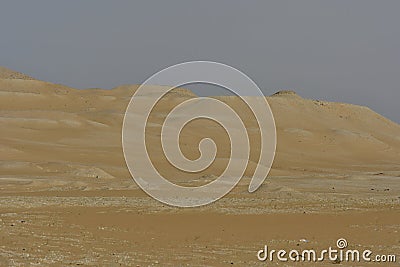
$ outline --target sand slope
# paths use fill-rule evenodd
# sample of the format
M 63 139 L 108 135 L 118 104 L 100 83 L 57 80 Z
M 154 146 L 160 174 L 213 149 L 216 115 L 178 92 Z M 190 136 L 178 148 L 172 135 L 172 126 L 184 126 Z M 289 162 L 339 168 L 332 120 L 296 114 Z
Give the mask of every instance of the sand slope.
M 18 72 L 12 70 L 4 67 L 0 66 L 0 79 L 16 79 L 29 80 L 33 80 L 35 79 L 25 74 Z
M 79 90 L 42 81 L 27 79 L 27 76 L 9 71 L 0 71 L 0 120 L 2 127 L 0 135 L 0 182 L 5 189 L 9 184 L 20 183 L 27 184 L 26 188 L 41 186 L 56 188 L 70 187 L 77 189 L 135 187 L 126 168 L 121 147 L 121 132 L 123 115 L 129 101 L 137 86 L 122 86 L 109 90 L 93 89 Z M 273 111 L 277 125 L 278 137 L 278 147 L 272 175 L 282 175 L 312 173 L 390 172 L 400 176 L 400 126 L 383 117 L 366 107 L 304 99 L 293 92 L 281 92 L 267 98 Z M 196 95 L 184 89 L 179 89 L 162 100 L 152 114 L 149 126 L 149 139 L 152 158 L 164 172 L 178 180 L 193 180 L 212 175 L 219 175 L 226 166 L 226 159 L 229 155 L 227 136 L 216 124 L 208 121 L 200 121 L 187 126 L 182 135 L 182 150 L 190 159 L 199 156 L 196 144 L 202 137 L 212 136 L 220 146 L 218 157 L 214 165 L 204 172 L 193 175 L 175 172 L 162 155 L 159 140 L 160 126 L 167 113 L 177 104 Z M 252 142 L 251 161 L 258 162 L 259 144 L 257 125 L 242 102 L 236 97 L 218 97 L 236 110 L 245 120 Z M 246 174 L 250 177 L 255 165 L 250 164 Z

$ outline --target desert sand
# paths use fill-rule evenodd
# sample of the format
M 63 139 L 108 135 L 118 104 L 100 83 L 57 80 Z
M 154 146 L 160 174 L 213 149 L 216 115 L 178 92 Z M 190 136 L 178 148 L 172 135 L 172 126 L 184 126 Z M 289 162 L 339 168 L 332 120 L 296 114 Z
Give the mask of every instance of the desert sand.
M 143 192 L 134 182 L 125 164 L 121 142 L 123 116 L 129 101 L 138 85 L 119 86 L 111 90 L 91 89 L 80 90 L 40 80 L 0 67 L 0 233 L 1 239 L 0 266 L 53 265 L 118 266 L 294 266 L 291 262 L 259 262 L 256 255 L 266 244 L 277 249 L 324 249 L 335 244 L 337 239 L 346 237 L 350 248 L 371 249 L 376 253 L 397 255 L 400 262 L 400 126 L 363 106 L 306 99 L 291 91 L 281 91 L 267 98 L 276 120 L 278 143 L 275 160 L 270 174 L 259 190 L 251 194 L 246 191 L 259 155 L 259 140 L 256 122 L 240 99 L 232 96 L 216 97 L 237 110 L 246 125 L 251 141 L 251 162 L 238 186 L 221 200 L 203 207 L 186 209 L 170 207 L 154 200 Z M 181 185 L 198 185 L 210 182 L 223 172 L 229 155 L 229 139 L 218 124 L 205 120 L 196 120 L 186 126 L 180 139 L 182 151 L 188 158 L 195 159 L 199 156 L 198 143 L 203 137 L 212 137 L 219 149 L 215 163 L 202 172 L 190 174 L 176 171 L 163 156 L 160 141 L 161 124 L 169 111 L 180 102 L 197 96 L 186 89 L 175 89 L 158 103 L 147 126 L 150 157 L 158 170 L 170 180 Z M 328 261 L 323 263 L 295 262 L 296 266 L 325 266 L 336 263 Z M 351 263 L 342 262 L 342 266 L 377 266 L 377 263 Z M 378 266 L 391 266 L 388 262 Z

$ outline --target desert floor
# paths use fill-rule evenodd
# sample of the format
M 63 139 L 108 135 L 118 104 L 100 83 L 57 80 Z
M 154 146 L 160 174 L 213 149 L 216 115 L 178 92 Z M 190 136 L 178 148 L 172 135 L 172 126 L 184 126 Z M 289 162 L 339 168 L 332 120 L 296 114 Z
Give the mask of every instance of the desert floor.
M 335 248 L 337 239 L 344 238 L 348 241 L 349 249 L 372 250 L 375 255 L 400 255 L 400 211 L 399 207 L 400 195 L 399 183 L 394 181 L 386 184 L 380 182 L 383 178 L 366 179 L 358 178 L 340 178 L 339 182 L 332 178 L 287 177 L 283 178 L 269 178 L 259 191 L 252 194 L 246 192 L 247 187 L 243 185 L 221 200 L 206 207 L 188 209 L 168 207 L 150 198 L 140 190 L 96 191 L 46 191 L 27 193 L 3 193 L 0 199 L 1 254 L 0 265 L 52 265 L 157 266 L 324 266 L 334 264 L 328 259 L 321 263 L 259 262 L 255 253 L 266 245 L 273 249 L 301 250 L 306 249 L 324 250 L 331 246 Z M 342 266 L 377 266 L 377 263 L 343 263 Z M 347 182 L 360 182 L 360 187 L 347 188 Z M 392 266 L 386 262 L 381 266 Z

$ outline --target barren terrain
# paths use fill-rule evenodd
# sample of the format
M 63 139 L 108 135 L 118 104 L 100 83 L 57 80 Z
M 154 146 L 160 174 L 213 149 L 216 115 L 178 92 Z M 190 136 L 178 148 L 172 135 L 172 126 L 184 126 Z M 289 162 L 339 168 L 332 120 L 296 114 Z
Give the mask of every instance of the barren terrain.
M 400 263 L 400 126 L 366 107 L 306 99 L 291 91 L 283 91 L 266 98 L 273 112 L 277 126 L 278 145 L 271 173 L 259 190 L 251 194 L 246 191 L 260 153 L 257 123 L 238 97 L 228 96 L 217 97 L 236 109 L 245 122 L 251 141 L 251 161 L 239 186 L 221 200 L 205 207 L 186 209 L 169 207 L 154 200 L 137 187 L 125 164 L 121 142 L 122 121 L 127 105 L 137 86 L 120 86 L 111 90 L 93 89 L 80 90 L 37 80 L 1 67 L 0 72 L 0 239 L 0 265 L 24 266 L 28 265 L 155 266 L 292 266 L 291 262 L 258 262 L 256 253 L 266 245 L 279 249 L 326 249 L 330 246 L 334 247 L 338 238 L 346 238 L 351 249 L 371 249 L 376 254 L 396 254 Z M 183 153 L 192 160 L 199 156 L 198 143 L 204 137 L 212 137 L 218 146 L 217 158 L 211 167 L 199 173 L 189 174 L 175 170 L 162 154 L 160 139 L 161 125 L 167 113 L 179 103 L 196 95 L 185 89 L 177 89 L 158 102 L 147 126 L 149 135 L 147 140 L 151 158 L 158 170 L 170 180 L 180 185 L 200 185 L 211 181 L 224 171 L 229 153 L 229 140 L 220 126 L 212 122 L 203 120 L 193 121 L 185 127 L 180 140 Z M 294 263 L 299 266 L 326 266 L 337 262 L 321 263 Z M 341 262 L 345 266 L 377 266 L 378 263 L 351 263 Z M 386 262 L 378 266 L 392 266 Z

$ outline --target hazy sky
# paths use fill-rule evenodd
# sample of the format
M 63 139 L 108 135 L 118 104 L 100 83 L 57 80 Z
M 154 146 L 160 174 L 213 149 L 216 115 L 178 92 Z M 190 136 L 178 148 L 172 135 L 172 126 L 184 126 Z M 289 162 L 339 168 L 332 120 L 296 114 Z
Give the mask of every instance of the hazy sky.
M 58 1 L 29 0 L 25 1 L 10 0 L 0 3 L 0 64 L 31 75 L 39 79 L 60 83 L 79 88 L 97 87 L 111 88 L 121 84 L 139 84 L 156 72 L 168 66 L 186 61 L 199 60 L 210 60 L 228 64 L 246 73 L 269 95 L 280 89 L 292 89 L 305 97 L 366 105 L 400 123 L 400 1 L 337 0 L 293 1 L 278 0 L 274 1 L 129 1 L 72 0 Z

